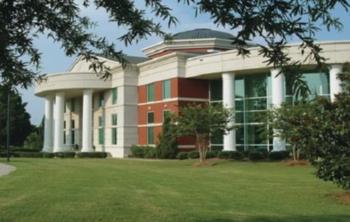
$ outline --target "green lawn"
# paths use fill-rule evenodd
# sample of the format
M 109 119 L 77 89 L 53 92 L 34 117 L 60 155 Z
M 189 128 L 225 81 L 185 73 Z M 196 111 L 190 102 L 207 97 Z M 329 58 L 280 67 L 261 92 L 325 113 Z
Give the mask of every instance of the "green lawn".
M 289 167 L 281 163 L 248 163 L 224 161 L 213 167 L 199 168 L 192 168 L 193 161 L 101 160 L 63 159 L 14 159 L 12 163 L 18 169 L 13 173 L 0 179 L 0 221 L 32 222 L 97 221 L 178 221 L 231 222 L 240 221 L 244 222 L 281 221 L 312 221 L 323 222 L 350 221 L 350 206 L 343 205 L 332 199 L 326 194 L 342 191 L 334 185 L 319 180 L 314 176 L 312 167 Z

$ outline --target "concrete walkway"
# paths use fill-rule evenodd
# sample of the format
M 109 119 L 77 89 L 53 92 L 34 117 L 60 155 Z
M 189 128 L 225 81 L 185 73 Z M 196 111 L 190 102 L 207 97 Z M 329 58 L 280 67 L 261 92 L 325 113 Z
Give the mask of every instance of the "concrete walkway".
M 13 166 L 8 165 L 6 164 L 0 163 L 0 177 L 8 174 L 11 173 L 11 172 L 16 170 L 17 169 Z

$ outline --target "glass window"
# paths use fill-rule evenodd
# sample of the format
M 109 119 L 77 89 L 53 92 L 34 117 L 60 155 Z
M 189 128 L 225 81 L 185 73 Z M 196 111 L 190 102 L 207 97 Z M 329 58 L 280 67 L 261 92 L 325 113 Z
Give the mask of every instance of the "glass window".
M 222 80 L 213 80 L 211 81 L 210 82 L 210 100 L 213 101 L 221 101 L 222 99 Z
M 113 88 L 112 91 L 112 104 L 117 104 L 118 91 L 117 88 Z
M 113 128 L 112 129 L 112 144 L 115 145 L 117 144 L 117 128 L 115 127 Z
M 74 145 L 75 143 L 75 130 L 71 130 L 71 144 Z
M 171 80 L 164 80 L 163 83 L 163 99 L 166 99 L 171 98 Z
M 163 123 L 164 121 L 167 117 L 171 117 L 171 112 L 168 110 L 164 110 L 163 113 Z
M 104 120 L 103 116 L 99 116 L 98 121 L 99 127 L 103 127 L 104 125 Z
M 112 114 L 112 125 L 115 126 L 118 124 L 117 114 Z
M 154 127 L 147 127 L 147 143 L 150 144 L 154 144 Z
M 66 129 L 66 121 L 64 121 L 64 123 L 63 126 L 64 124 L 63 128 Z
M 75 99 L 71 99 L 70 103 L 71 107 L 69 108 L 71 108 L 71 112 L 75 112 Z
M 264 135 L 265 127 L 267 126 L 263 125 L 247 125 L 247 133 L 246 138 L 247 136 L 246 144 L 265 144 L 267 143 L 267 139 Z
M 266 110 L 267 108 L 267 99 L 265 98 L 260 98 L 258 99 L 246 99 L 245 103 L 246 107 L 246 110 Z
M 245 96 L 244 87 L 245 89 L 244 84 L 244 80 L 243 78 L 239 78 L 235 80 L 235 96 L 236 100 L 238 98 L 244 98 Z
M 104 128 L 100 128 L 98 129 L 99 135 L 99 144 L 102 145 L 104 144 Z
M 104 105 L 104 95 L 105 94 L 101 93 L 99 95 L 99 107 L 103 107 Z
M 307 73 L 303 74 L 303 76 L 306 81 L 312 95 L 328 95 L 329 93 L 329 79 L 327 74 L 325 73 Z
M 155 94 L 154 96 L 155 91 L 155 87 L 154 83 L 147 85 L 147 100 L 148 102 L 156 100 L 155 99 Z
M 75 127 L 75 120 L 71 120 L 71 128 L 74 129 Z
M 63 144 L 66 144 L 66 131 L 64 131 L 63 136 Z
M 147 115 L 147 123 L 154 123 L 154 112 L 148 112 Z
M 265 97 L 267 94 L 267 82 L 266 75 L 256 75 L 252 76 L 247 76 L 245 79 L 245 97 Z

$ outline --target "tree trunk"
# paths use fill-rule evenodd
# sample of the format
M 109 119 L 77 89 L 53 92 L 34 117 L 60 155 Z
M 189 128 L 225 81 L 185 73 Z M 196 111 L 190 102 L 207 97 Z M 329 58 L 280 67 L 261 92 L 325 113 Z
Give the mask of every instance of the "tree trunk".
M 196 141 L 197 147 L 199 154 L 199 159 L 200 163 L 204 162 L 206 160 L 206 156 L 208 147 L 208 138 L 207 134 L 196 134 Z
M 296 149 L 295 145 L 293 145 L 292 152 L 293 156 L 293 160 L 296 161 L 297 159 Z

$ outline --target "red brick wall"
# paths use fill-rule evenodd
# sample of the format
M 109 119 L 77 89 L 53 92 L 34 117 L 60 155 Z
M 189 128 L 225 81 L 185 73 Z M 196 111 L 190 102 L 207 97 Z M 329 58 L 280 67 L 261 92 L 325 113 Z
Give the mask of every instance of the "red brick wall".
M 194 102 L 192 101 L 179 101 L 178 99 L 169 101 L 162 101 L 162 81 L 158 81 L 153 84 L 155 84 L 155 101 L 153 102 L 147 103 L 147 86 L 143 85 L 138 87 L 138 96 L 139 100 L 138 111 L 138 124 L 142 126 L 138 126 L 138 135 L 139 141 L 137 142 L 141 145 L 147 145 L 147 127 L 145 126 L 147 123 L 147 112 L 154 112 L 154 117 L 155 119 L 154 124 L 161 124 L 163 121 L 163 111 L 168 110 L 175 113 L 178 113 L 180 107 Z M 171 80 L 171 98 L 189 98 L 208 99 L 208 81 L 196 79 L 175 78 Z M 178 138 L 178 145 L 195 145 L 195 138 L 186 136 Z M 154 126 L 154 141 L 157 142 L 158 138 L 158 134 L 161 133 L 162 127 L 161 125 L 157 126 Z M 185 150 L 189 148 L 184 148 Z

